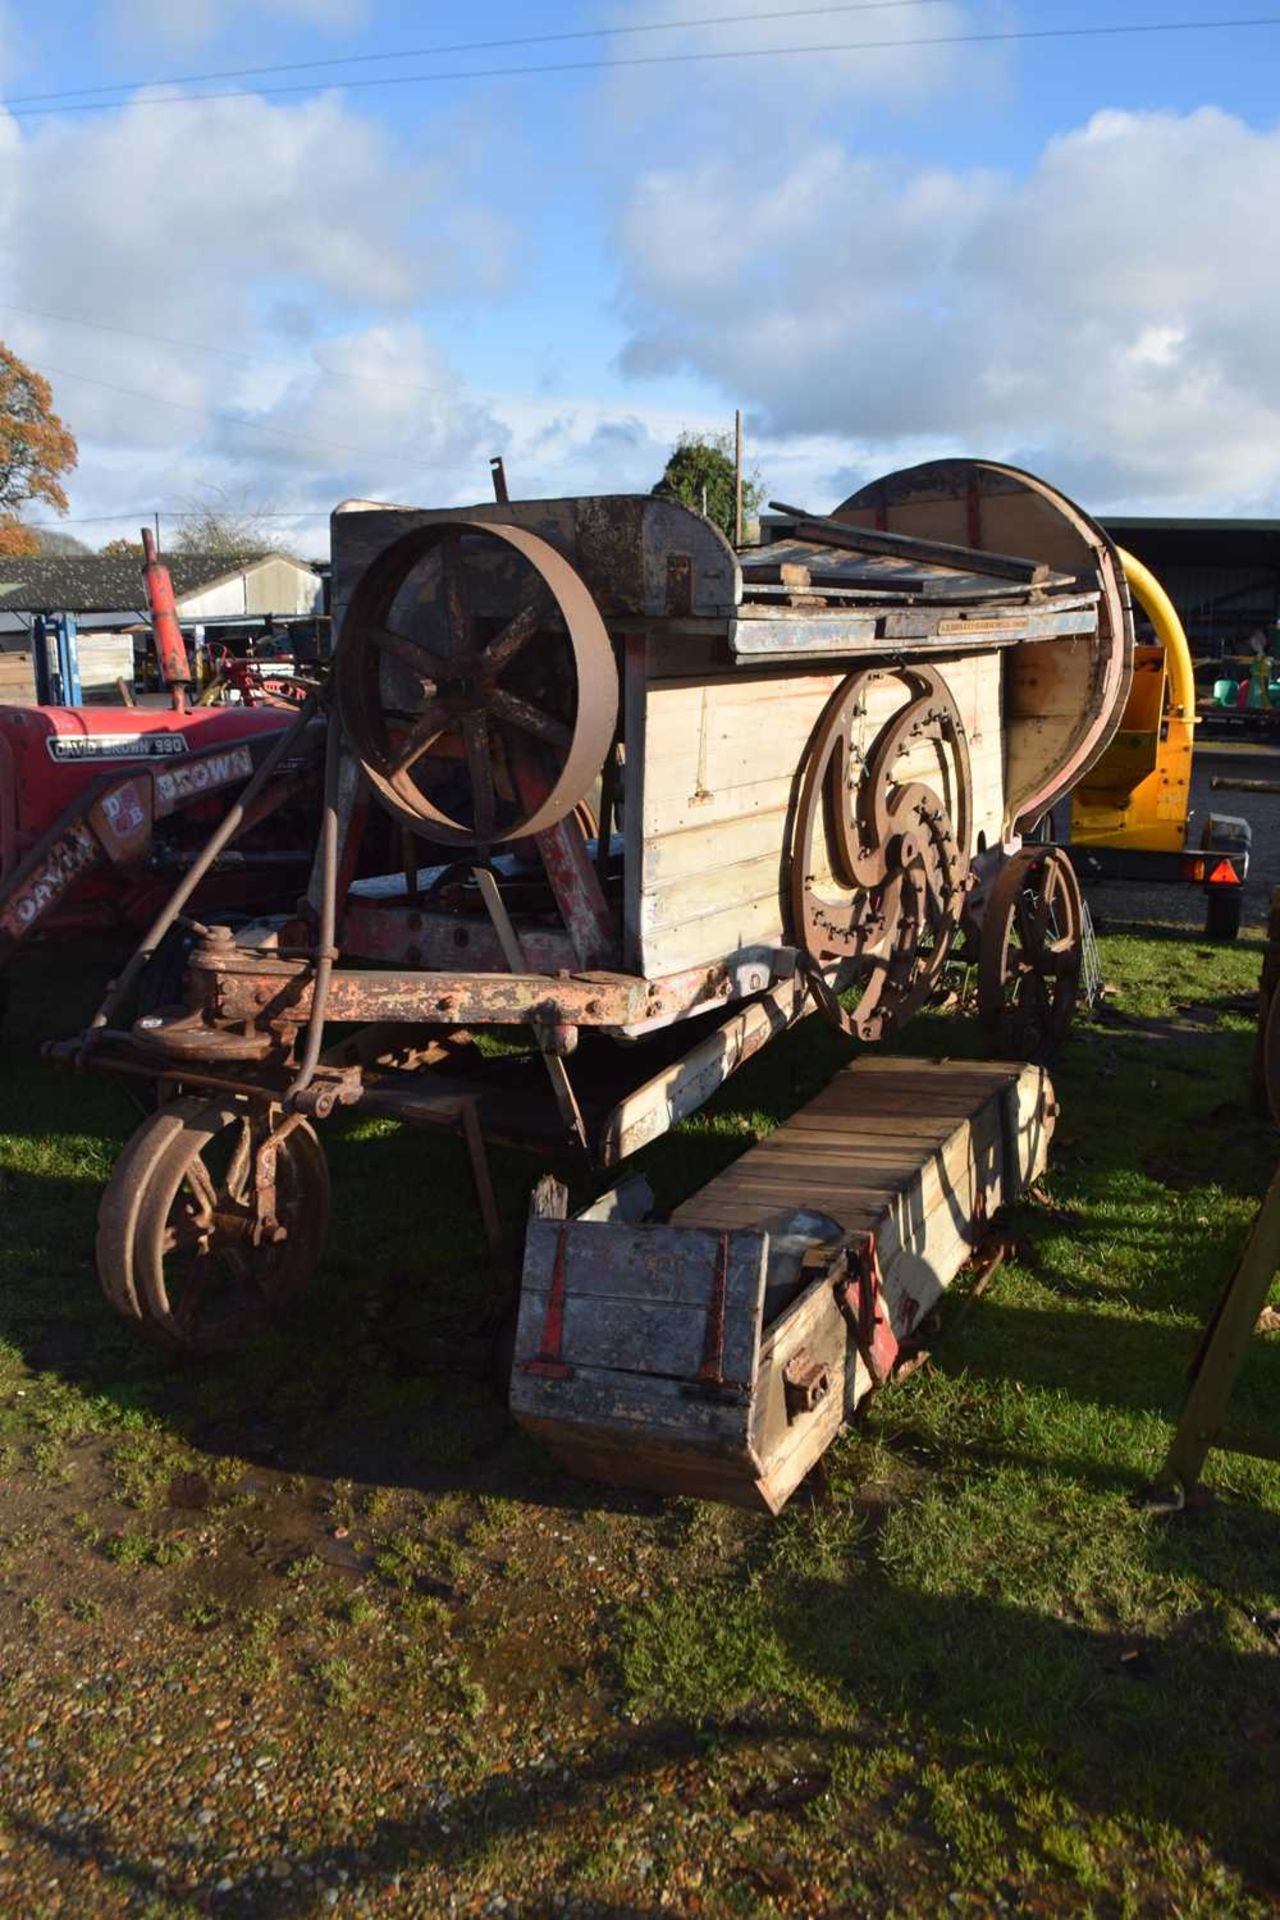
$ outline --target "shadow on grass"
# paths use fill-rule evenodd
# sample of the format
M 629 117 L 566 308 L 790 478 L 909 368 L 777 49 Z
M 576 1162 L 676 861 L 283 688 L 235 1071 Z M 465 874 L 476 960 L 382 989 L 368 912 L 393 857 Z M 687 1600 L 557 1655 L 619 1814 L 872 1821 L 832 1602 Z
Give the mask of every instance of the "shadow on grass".
M 500 1396 L 493 1350 L 512 1292 L 490 1269 L 461 1143 L 450 1136 L 346 1118 L 323 1129 L 335 1196 L 330 1241 L 316 1281 L 287 1326 L 230 1360 L 185 1366 L 150 1348 L 101 1299 L 91 1261 L 98 1193 L 137 1115 L 119 1086 L 100 1077 L 53 1073 L 36 1056 L 33 1040 L 74 997 L 95 998 L 60 956 L 27 971 L 16 994 L 3 1100 L 8 1162 L 0 1178 L 9 1232 L 0 1259 L 0 1330 L 31 1363 L 126 1408 L 144 1407 L 194 1446 L 294 1472 L 437 1489 L 459 1485 L 581 1505 L 589 1497 L 545 1469 L 538 1450 L 512 1433 Z M 990 1301 L 934 1354 L 939 1366 L 971 1368 L 980 1379 L 1016 1378 L 1124 1407 L 1174 1408 L 1193 1331 L 1086 1308 L 1120 1291 L 1128 1305 L 1200 1319 L 1233 1258 L 1239 1235 L 1218 1250 L 1221 1271 L 1205 1274 L 1206 1236 L 1192 1237 L 1169 1212 L 1115 1209 L 1067 1227 L 1073 1262 L 1055 1261 L 1054 1228 L 1029 1221 L 1046 1250 L 1035 1277 L 1064 1298 L 1063 1312 L 1005 1309 Z M 664 1208 L 707 1181 L 762 1133 L 819 1090 L 852 1053 L 847 1041 L 813 1018 L 746 1065 L 682 1132 L 660 1138 L 631 1164 L 648 1175 Z M 1067 1177 L 1099 1193 L 1136 1141 L 1169 1137 L 1248 1191 L 1262 1185 L 1257 1135 L 1245 1115 L 1216 1142 L 1194 1134 L 1192 1117 L 1217 1088 L 1192 1081 L 1154 1115 L 1146 1088 L 1096 1085 L 1097 1049 L 1073 1044 L 1058 1074 L 1069 1112 L 1089 1112 L 1106 1099 L 1110 1133 L 1091 1140 L 1101 1166 Z M 921 1057 L 976 1057 L 984 1050 L 975 1022 L 931 1013 L 914 1022 L 897 1046 Z M 541 1158 L 496 1149 L 491 1159 L 500 1208 L 514 1242 Z M 1133 1272 L 1107 1273 L 1111 1246 L 1120 1245 Z M 575 1201 L 602 1184 L 577 1170 Z M 1225 1086 L 1248 1051 L 1241 1035 L 1240 1060 L 1218 1065 Z
M 971 1864 L 991 1880 L 1038 1840 L 1035 1827 L 1020 1832 L 1019 1787 L 1060 1794 L 1088 1816 L 1125 1823 L 1104 1842 L 1122 1851 L 1125 1880 L 1134 1874 L 1151 1890 L 1164 1830 L 1209 1847 L 1266 1898 L 1280 1889 L 1280 1838 L 1274 1818 L 1280 1775 L 1280 1661 L 1273 1655 L 1233 1653 L 1210 1641 L 1194 1620 L 1182 1634 L 1148 1645 L 1015 1608 L 974 1594 L 928 1595 L 873 1575 L 849 1584 L 790 1577 L 781 1604 L 753 1623 L 777 1639 L 800 1692 L 810 1680 L 845 1707 L 839 1730 L 784 1689 L 732 1711 L 688 1712 L 679 1701 L 660 1704 L 646 1727 L 601 1734 L 576 1758 L 571 1778 L 495 1771 L 440 1812 L 428 1793 L 416 1813 L 374 1818 L 347 1843 L 289 1858 L 292 1883 L 239 1884 L 217 1895 L 219 1913 L 291 1915 L 315 1912 L 318 1889 L 342 1872 L 367 1885 L 433 1866 L 447 1873 L 482 1867 L 492 1854 L 499 1885 L 504 1846 L 550 1825 L 582 1840 L 626 1819 L 625 1797 L 642 1798 L 653 1775 L 713 1748 L 722 1759 L 741 1760 L 740 1792 L 761 1770 L 756 1748 L 802 1740 L 808 1768 L 824 1765 L 839 1780 L 842 1758 L 900 1744 L 903 1718 L 930 1744 L 949 1775 L 975 1767 L 1005 1828 L 1004 1843 Z M 872 1793 L 843 1798 L 828 1788 L 826 1817 L 838 1819 L 850 1867 L 874 1881 L 886 1863 L 876 1835 L 893 1808 Z M 101 1823 L 71 1833 L 19 1820 L 15 1826 L 66 1859 L 115 1857 L 108 1877 L 160 1892 L 156 1862 L 119 1860 Z M 803 1854 L 804 1834 L 785 1812 L 762 1813 L 728 1859 L 777 1858 L 778 1846 Z M 928 1788 L 923 1795 L 917 1844 L 936 1869 L 951 1851 L 944 1827 L 933 1825 Z M 660 1912 L 660 1901 L 592 1899 L 591 1913 L 637 1916 Z M 719 1788 L 694 1776 L 681 1785 L 685 1811 L 696 1811 L 700 1791 L 713 1806 Z M 211 1880 L 182 1890 L 201 1909 L 216 1893 Z M 571 1836 L 560 1885 L 570 1890 L 575 1847 Z M 171 1886 L 185 1863 L 164 1862 Z M 1064 1890 L 1050 1860 L 1041 1869 Z M 556 1886 L 542 1889 L 549 1911 Z

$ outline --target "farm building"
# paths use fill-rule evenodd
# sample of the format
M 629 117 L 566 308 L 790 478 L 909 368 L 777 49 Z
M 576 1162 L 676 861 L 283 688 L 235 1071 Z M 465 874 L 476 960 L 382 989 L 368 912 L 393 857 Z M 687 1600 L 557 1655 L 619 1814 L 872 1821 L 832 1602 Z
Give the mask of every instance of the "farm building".
M 34 652 L 36 621 L 70 617 L 76 624 L 82 695 L 87 700 L 113 698 L 118 677 L 133 677 L 135 633 L 148 622 L 139 560 L 131 556 L 72 555 L 0 558 L 0 702 L 26 704 L 36 700 Z M 313 614 L 321 609 L 323 585 L 313 568 L 285 553 L 260 554 L 179 554 L 166 558 L 174 588 L 179 620 L 185 628 Z
M 1280 519 L 1254 519 L 1157 517 L 1117 514 L 1106 516 L 1103 523 L 1109 535 L 1151 569 L 1174 601 L 1196 656 L 1210 658 L 1245 654 L 1251 636 L 1261 630 L 1273 644 L 1280 615 Z

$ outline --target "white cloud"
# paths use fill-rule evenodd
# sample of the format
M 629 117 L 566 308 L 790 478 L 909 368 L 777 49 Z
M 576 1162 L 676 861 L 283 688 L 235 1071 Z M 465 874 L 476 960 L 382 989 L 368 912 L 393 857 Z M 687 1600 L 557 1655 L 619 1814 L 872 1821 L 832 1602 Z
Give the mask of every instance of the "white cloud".
M 715 157 L 650 171 L 636 183 L 618 226 L 630 336 L 623 363 L 636 374 L 692 369 L 754 409 L 761 430 L 782 434 L 841 433 L 880 445 L 884 465 L 906 441 L 1020 455 L 1065 484 L 1087 485 L 1087 502 L 1246 506 L 1280 503 L 1280 358 L 1273 349 L 1280 298 L 1280 250 L 1264 237 L 1280 228 L 1280 130 L 1258 130 L 1215 108 L 1187 114 L 1106 112 L 1047 146 L 1026 178 L 903 168 L 860 155 L 832 138 L 813 143 L 767 188 Z
M 704 11 L 687 0 L 628 0 L 603 14 L 607 24 L 649 28 L 674 23 L 673 31 L 641 32 L 604 44 L 604 57 L 630 63 L 607 75 L 601 85 L 599 121 L 606 142 L 629 154 L 645 132 L 665 123 L 675 131 L 681 147 L 690 144 L 690 95 L 696 95 L 697 138 L 708 150 L 752 155 L 758 164 L 761 153 L 775 153 L 796 130 L 813 129 L 815 117 L 833 111 L 841 115 L 912 111 L 966 74 L 972 88 L 1003 71 L 1003 53 L 957 46 L 953 40 L 975 25 L 975 11 L 952 0 L 931 0 L 838 12 L 813 12 L 814 0 L 773 0 L 756 8 L 723 1 L 718 10 L 732 16 L 757 11 L 771 17 L 679 28 L 679 23 Z M 687 64 L 666 64 L 668 55 L 694 56 Z M 1000 13 L 1005 0 L 990 0 Z
M 460 378 L 434 347 L 419 312 L 439 297 L 490 297 L 507 283 L 516 238 L 489 208 L 469 205 L 466 147 L 475 129 L 440 119 L 435 144 L 406 146 L 332 96 L 283 105 L 252 97 L 152 110 L 143 98 L 99 119 L 37 122 L 31 133 L 0 113 L 0 297 L 29 312 L 0 308 L 0 336 L 51 376 L 57 406 L 79 438 L 82 461 L 72 489 L 76 513 L 95 513 L 131 494 L 173 505 L 204 483 L 241 493 L 331 504 L 345 492 L 396 492 L 433 461 L 470 463 L 481 491 L 495 428 L 483 408 L 459 400 Z M 90 322 L 73 326 L 29 311 Z
M 368 11 L 366 0 L 116 0 L 112 29 L 114 37 L 180 48 L 192 48 L 206 44 L 223 32 L 265 16 L 275 16 L 288 24 L 303 25 L 331 33 L 352 32 L 364 23 Z

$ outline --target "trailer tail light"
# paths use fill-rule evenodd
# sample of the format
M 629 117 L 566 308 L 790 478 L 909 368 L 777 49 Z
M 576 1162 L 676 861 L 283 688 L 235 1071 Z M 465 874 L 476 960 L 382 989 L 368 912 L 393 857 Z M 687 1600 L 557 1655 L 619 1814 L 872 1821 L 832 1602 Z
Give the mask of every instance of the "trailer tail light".
M 1195 883 L 1202 883 L 1206 878 L 1206 861 L 1202 858 L 1187 856 L 1182 860 L 1182 875 L 1185 881 Z
M 1221 858 L 1208 875 L 1208 884 L 1213 885 L 1240 885 L 1241 881 L 1233 865 L 1229 859 Z

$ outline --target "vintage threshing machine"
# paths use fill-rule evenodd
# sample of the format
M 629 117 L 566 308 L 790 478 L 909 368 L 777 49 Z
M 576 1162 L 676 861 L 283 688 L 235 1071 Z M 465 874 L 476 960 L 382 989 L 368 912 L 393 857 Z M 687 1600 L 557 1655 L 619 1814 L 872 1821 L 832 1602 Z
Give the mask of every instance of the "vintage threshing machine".
M 348 504 L 332 518 L 335 632 L 324 810 L 310 892 L 296 912 L 240 931 L 198 929 L 182 1005 L 117 1025 L 143 956 L 123 972 L 91 1030 L 60 1050 L 92 1065 L 157 1081 L 163 1098 L 123 1152 L 102 1202 L 99 1273 L 113 1304 L 164 1340 L 198 1350 L 238 1341 L 303 1287 L 324 1233 L 328 1180 L 314 1122 L 344 1105 L 462 1130 L 495 1240 L 483 1141 L 575 1146 L 599 1167 L 613 1167 L 701 1103 L 744 1060 L 816 1003 L 863 1042 L 877 1040 L 923 1005 L 959 945 L 980 959 L 982 1006 L 1007 1059 L 1035 1056 L 1069 1019 L 1080 969 L 1081 903 L 1066 859 L 1020 838 L 1088 769 L 1110 741 L 1129 690 L 1133 633 L 1123 569 L 1100 527 L 1043 481 L 995 463 L 945 461 L 898 473 L 861 490 L 827 517 L 785 512 L 765 545 L 736 552 L 707 520 L 664 498 L 623 496 L 495 503 L 439 512 Z M 355 879 L 368 822 L 391 819 L 401 834 L 398 872 Z M 475 1044 L 475 1029 L 524 1028 L 526 1053 Z M 543 1237 L 553 1315 L 565 1282 Z M 764 1270 L 756 1240 L 744 1256 L 756 1284 Z

